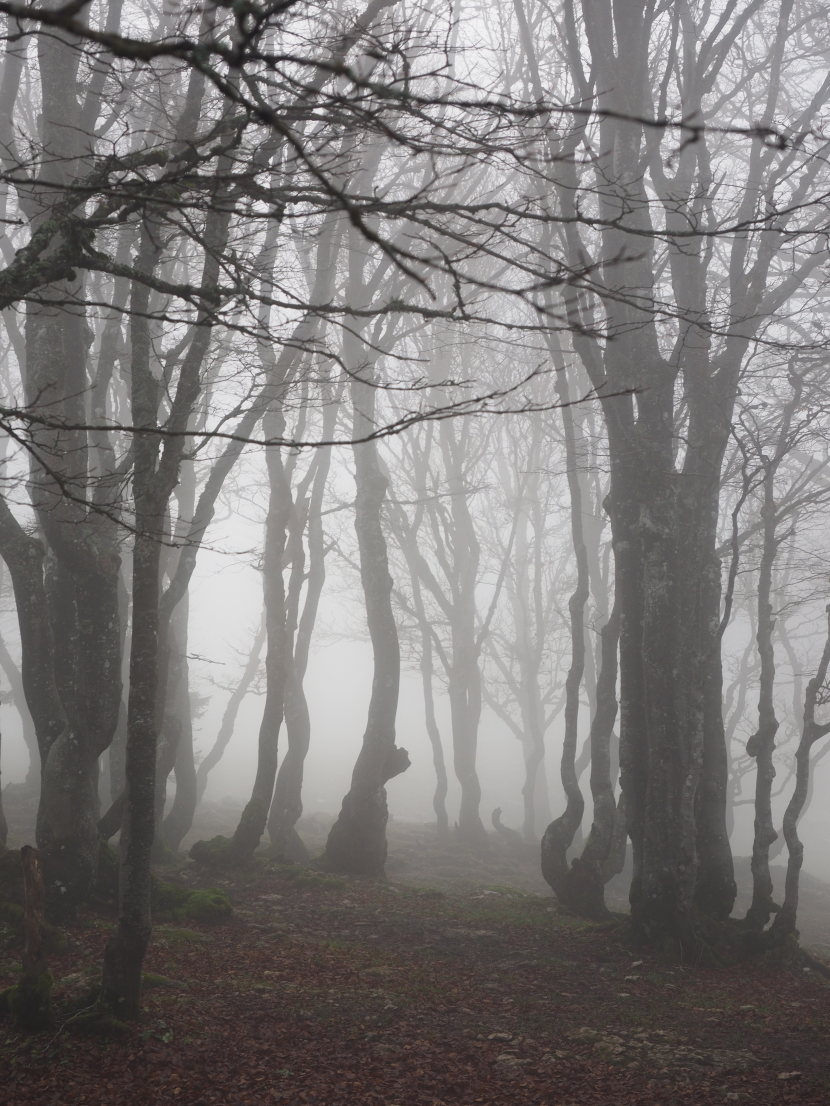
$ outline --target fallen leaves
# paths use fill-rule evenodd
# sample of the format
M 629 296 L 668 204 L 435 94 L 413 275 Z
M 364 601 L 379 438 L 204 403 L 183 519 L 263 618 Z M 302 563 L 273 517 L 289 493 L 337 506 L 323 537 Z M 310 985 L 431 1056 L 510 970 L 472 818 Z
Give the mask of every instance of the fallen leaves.
M 228 889 L 240 916 L 235 923 L 212 929 L 157 929 L 145 967 L 156 983 L 146 990 L 144 1018 L 125 1042 L 72 1035 L 70 1025 L 55 1040 L 18 1038 L 7 1023 L 0 1031 L 0 1105 L 7 1106 L 156 1106 L 176 1101 L 198 1106 L 701 1106 L 733 1101 L 778 1102 L 797 1093 L 798 1106 L 818 1106 L 827 1102 L 827 993 L 817 979 L 808 982 L 771 968 L 676 974 L 687 1002 L 682 1006 L 667 993 L 653 958 L 636 961 L 608 930 L 550 917 L 545 900 L 498 895 L 437 898 L 354 880 L 343 891 L 296 887 L 273 869 L 261 867 Z M 108 933 L 101 919 L 88 918 L 89 928 L 71 932 L 72 947 L 55 965 L 66 1016 L 90 980 Z M 619 982 L 637 968 L 637 993 L 617 1002 Z M 768 1045 L 758 1038 L 755 1008 L 771 1011 Z M 794 1017 L 813 1035 L 801 1040 L 791 1032 Z M 705 1022 L 715 1015 L 717 1031 Z

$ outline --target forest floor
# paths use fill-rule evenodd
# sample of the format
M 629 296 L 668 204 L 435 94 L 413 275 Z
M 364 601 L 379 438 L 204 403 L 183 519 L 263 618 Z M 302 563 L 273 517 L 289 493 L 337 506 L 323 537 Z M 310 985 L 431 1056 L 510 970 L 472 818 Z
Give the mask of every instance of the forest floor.
M 580 1106 L 697 1106 L 733 1102 L 826 1106 L 830 1098 L 830 985 L 815 972 L 746 965 L 721 969 L 682 969 L 628 947 L 624 916 L 605 926 L 584 923 L 559 910 L 527 860 L 496 840 L 484 858 L 432 841 L 428 832 L 392 825 L 389 882 L 335 878 L 261 857 L 231 877 L 209 876 L 188 864 L 161 874 L 191 887 L 219 886 L 235 905 L 232 920 L 219 926 L 161 924 L 155 930 L 147 960 L 143 1018 L 120 1037 L 83 1036 L 72 1019 L 99 970 L 113 915 L 88 912 L 68 934 L 67 950 L 52 959 L 58 1024 L 51 1033 L 23 1039 L 7 1021 L 0 1025 L 0 1105 L 47 1106 L 183 1103 L 193 1106 L 448 1106 L 454 1104 Z M 0 988 L 15 980 L 20 950 L 0 943 Z M 304 825 L 304 837 L 314 846 L 314 826 Z

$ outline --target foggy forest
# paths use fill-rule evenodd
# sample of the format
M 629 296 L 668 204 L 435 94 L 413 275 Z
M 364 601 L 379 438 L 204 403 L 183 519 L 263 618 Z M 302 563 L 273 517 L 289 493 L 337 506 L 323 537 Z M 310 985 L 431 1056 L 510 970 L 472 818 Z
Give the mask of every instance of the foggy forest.
M 0 0 L 0 1106 L 153 1103 L 314 1106 L 827 1104 L 830 1082 L 830 7 L 812 0 Z

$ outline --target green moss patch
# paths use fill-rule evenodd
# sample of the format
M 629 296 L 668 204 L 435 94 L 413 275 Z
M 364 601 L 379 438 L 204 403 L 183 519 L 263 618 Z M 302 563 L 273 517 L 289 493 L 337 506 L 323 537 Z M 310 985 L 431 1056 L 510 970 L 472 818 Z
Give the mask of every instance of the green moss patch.
M 226 892 L 216 889 L 192 891 L 182 907 L 175 913 L 182 918 L 209 924 L 217 924 L 228 921 L 232 914 L 232 906 Z

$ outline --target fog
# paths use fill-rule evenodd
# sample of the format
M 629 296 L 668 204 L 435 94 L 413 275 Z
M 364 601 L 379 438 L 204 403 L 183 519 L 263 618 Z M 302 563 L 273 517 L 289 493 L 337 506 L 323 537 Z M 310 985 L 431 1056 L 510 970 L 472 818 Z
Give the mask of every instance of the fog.
M 24 1103 L 177 1101 L 198 1106 L 427 1106 L 680 1101 L 827 1102 L 830 1062 L 815 1043 L 826 1030 L 830 950 L 830 21 L 825 0 L 192 0 L 1 0 L 0 28 L 0 1099 Z

